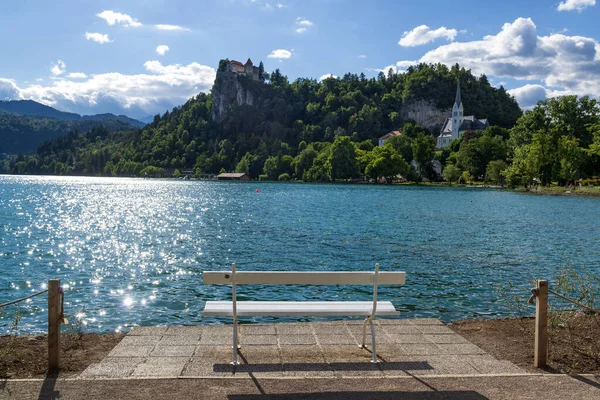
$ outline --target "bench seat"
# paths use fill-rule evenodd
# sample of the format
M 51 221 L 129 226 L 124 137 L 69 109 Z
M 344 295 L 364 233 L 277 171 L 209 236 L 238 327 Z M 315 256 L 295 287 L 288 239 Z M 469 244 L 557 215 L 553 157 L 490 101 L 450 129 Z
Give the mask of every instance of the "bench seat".
M 237 316 L 360 316 L 364 317 L 372 315 L 373 302 L 347 301 L 341 302 L 335 301 L 237 301 Z M 204 315 L 209 316 L 233 316 L 233 301 L 207 301 L 204 310 Z M 399 312 L 394 307 L 392 303 L 388 301 L 377 301 L 376 316 L 398 316 Z

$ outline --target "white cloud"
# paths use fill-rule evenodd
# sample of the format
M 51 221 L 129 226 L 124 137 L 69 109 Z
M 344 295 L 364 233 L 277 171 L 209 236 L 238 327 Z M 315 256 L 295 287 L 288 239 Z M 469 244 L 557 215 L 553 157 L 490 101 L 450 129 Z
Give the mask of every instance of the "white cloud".
M 518 18 L 514 22 L 504 24 L 500 32 L 495 35 L 486 36 L 481 40 L 466 42 L 456 42 L 441 46 L 426 53 L 418 62 L 441 63 L 451 66 L 457 63 L 472 70 L 475 75 L 485 74 L 496 77 L 504 77 L 544 84 L 551 95 L 566 93 L 599 97 L 600 93 L 600 43 L 594 37 L 572 36 L 556 33 L 545 36 L 538 36 L 536 26 L 530 18 Z
M 154 25 L 156 29 L 166 31 L 192 31 L 188 28 L 177 25 L 161 24 L 157 24 L 155 25 Z
M 76 79 L 83 79 L 87 78 L 87 75 L 85 73 L 79 72 L 75 72 L 73 73 L 69 73 L 67 76 L 67 78 Z
M 406 60 L 404 61 L 399 61 L 394 65 L 389 65 L 384 67 L 380 69 L 376 68 L 368 68 L 365 70 L 376 72 L 382 72 L 387 75 L 390 70 L 395 74 L 400 73 L 404 73 L 409 66 L 413 66 L 419 63 L 416 61 L 410 61 Z
M 584 9 L 588 7 L 596 5 L 596 0 L 566 0 L 561 2 L 560 2 L 557 8 L 558 11 L 571 11 L 575 10 L 580 12 Z
M 525 109 L 529 109 L 536 105 L 539 100 L 545 100 L 548 96 L 548 92 L 546 88 L 541 85 L 537 84 L 528 84 L 521 87 L 513 89 L 506 91 L 510 94 L 515 97 L 521 108 Z
M 284 8 L 286 6 L 280 3 L 277 3 L 276 6 L 278 9 Z
M 296 27 L 295 31 L 301 34 L 306 32 L 307 31 L 309 27 L 313 26 L 313 24 L 311 21 L 304 18 L 298 17 L 296 20 L 295 25 L 296 23 Z
M 362 54 L 357 57 L 360 59 L 366 59 L 367 57 L 367 55 Z
M 268 58 L 281 59 L 287 59 L 291 58 L 293 54 L 291 51 L 283 49 L 276 49 L 271 52 L 267 57 Z
M 85 34 L 86 39 L 89 40 L 102 44 L 111 42 L 111 41 L 108 34 L 95 33 L 91 33 L 87 32 Z
M 404 32 L 402 37 L 398 43 L 400 46 L 407 47 L 412 47 L 427 44 L 439 38 L 445 38 L 450 41 L 454 40 L 457 33 L 457 29 L 450 29 L 443 27 L 433 30 L 428 25 L 420 25 L 412 30 Z
M 156 53 L 160 55 L 164 55 L 168 50 L 169 52 L 169 46 L 165 45 L 160 45 L 156 47 Z
M 20 90 L 15 81 L 11 79 L 0 78 L 0 100 L 4 100 L 21 99 Z
M 330 74 L 325 74 L 321 76 L 320 76 L 318 80 L 320 82 L 326 79 L 331 78 L 337 79 L 338 77 L 338 76 Z
M 54 76 L 58 76 L 64 73 L 66 69 L 66 65 L 65 64 L 62 60 L 58 60 L 51 68 L 51 71 Z
M 116 24 L 119 24 L 126 27 L 139 27 L 143 24 L 136 19 L 126 14 L 124 14 L 110 10 L 106 10 L 102 12 L 95 15 L 106 21 L 108 25 L 112 26 Z
M 37 84 L 19 88 L 13 80 L 0 78 L 0 96 L 16 99 L 30 99 L 67 111 L 88 114 L 111 112 L 117 114 L 124 114 L 139 118 L 166 110 L 183 103 L 199 92 L 208 92 L 212 86 L 217 72 L 213 68 L 193 62 L 187 65 L 163 65 L 158 61 L 149 61 L 144 64 L 145 73 L 129 75 L 115 72 L 91 75 L 87 78 L 74 80 L 67 77 L 53 80 L 46 85 Z
M 296 19 L 296 23 L 297 25 L 306 26 L 312 26 L 313 24 L 312 22 L 304 18 L 299 17 Z

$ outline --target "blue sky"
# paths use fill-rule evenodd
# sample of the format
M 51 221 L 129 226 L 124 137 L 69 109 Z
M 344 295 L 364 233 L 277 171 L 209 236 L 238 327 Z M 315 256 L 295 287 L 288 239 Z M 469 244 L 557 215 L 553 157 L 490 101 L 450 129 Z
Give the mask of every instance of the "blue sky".
M 391 67 L 400 74 L 410 63 L 425 62 L 459 63 L 479 75 L 485 73 L 492 84 L 505 86 L 517 99 L 523 108 L 531 107 L 538 99 L 565 94 L 600 96 L 600 13 L 595 0 L 414 1 L 400 0 L 163 0 L 79 1 L 10 0 L 3 3 L 0 18 L 0 35 L 3 39 L 3 56 L 0 65 L 0 99 L 33 99 L 60 109 L 85 114 L 112 112 L 139 118 L 169 109 L 201 91 L 210 91 L 219 59 L 228 58 L 244 62 L 249 56 L 256 63 L 262 60 L 268 72 L 278 68 L 292 80 L 301 77 L 320 78 L 328 74 L 340 76 L 347 72 L 374 75 Z

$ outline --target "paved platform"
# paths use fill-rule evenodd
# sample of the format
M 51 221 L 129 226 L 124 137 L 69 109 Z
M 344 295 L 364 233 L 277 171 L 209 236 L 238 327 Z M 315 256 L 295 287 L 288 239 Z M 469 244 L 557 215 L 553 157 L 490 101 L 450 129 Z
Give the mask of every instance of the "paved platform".
M 371 364 L 370 335 L 367 336 L 368 349 L 361 349 L 362 320 L 313 323 L 284 323 L 240 326 L 239 365 L 235 367 L 229 364 L 231 360 L 232 325 L 208 326 L 135 327 L 100 363 L 90 365 L 79 377 L 89 379 L 104 378 L 197 377 L 209 378 L 226 377 L 240 378 L 317 377 L 321 378 L 352 377 L 462 376 L 525 374 L 523 370 L 508 361 L 498 360 L 447 327 L 436 319 L 376 319 L 377 351 L 380 363 Z

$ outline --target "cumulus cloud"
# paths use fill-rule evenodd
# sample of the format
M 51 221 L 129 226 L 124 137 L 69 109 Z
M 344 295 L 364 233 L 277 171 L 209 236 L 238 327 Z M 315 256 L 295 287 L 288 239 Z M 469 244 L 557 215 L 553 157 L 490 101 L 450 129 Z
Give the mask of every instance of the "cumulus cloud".
M 268 56 L 267 54 L 267 58 L 280 59 L 287 59 L 291 58 L 293 54 L 291 51 L 284 49 L 277 49 L 272 51 Z
M 596 0 L 567 0 L 560 2 L 557 8 L 558 11 L 571 11 L 575 10 L 579 12 L 588 7 L 596 5 Z
M 21 97 L 20 90 L 15 81 L 10 79 L 0 78 L 0 100 L 5 100 L 20 99 Z
M 69 73 L 67 76 L 67 78 L 76 79 L 83 79 L 87 78 L 87 75 L 85 73 L 79 72 L 75 72 L 73 73 Z
M 296 32 L 301 34 L 307 31 L 309 27 L 310 27 L 314 24 L 309 20 L 304 18 L 298 17 L 295 22 L 296 26 Z
M 506 91 L 513 96 L 514 96 L 521 108 L 525 109 L 529 109 L 536 105 L 539 100 L 545 100 L 548 96 L 548 92 L 546 88 L 541 85 L 537 84 L 528 84 L 521 87 Z
M 86 39 L 89 40 L 102 44 L 106 43 L 111 42 L 111 41 L 108 34 L 95 33 L 91 33 L 87 32 L 85 34 Z
M 136 19 L 126 14 L 121 13 L 110 10 L 106 10 L 102 12 L 95 15 L 106 21 L 109 26 L 113 26 L 113 25 L 117 24 L 121 25 L 125 27 L 139 27 L 143 24 Z
M 164 55 L 168 50 L 169 52 L 169 46 L 165 45 L 160 45 L 156 47 L 156 53 L 160 55 Z
M 186 101 L 199 92 L 208 92 L 212 86 L 217 72 L 213 68 L 193 62 L 187 65 L 163 65 L 158 61 L 153 60 L 144 63 L 145 73 L 129 75 L 115 72 L 91 75 L 86 78 L 70 79 L 68 75 L 64 78 L 51 80 L 47 85 L 37 84 L 19 88 L 13 80 L 0 78 L 0 97 L 30 99 L 67 111 L 88 114 L 111 112 L 117 114 L 124 114 L 139 118 L 167 110 Z
M 428 25 L 420 25 L 412 30 L 404 32 L 402 37 L 398 43 L 400 46 L 407 47 L 413 47 L 429 43 L 439 38 L 445 38 L 450 41 L 454 40 L 457 34 L 457 29 L 450 29 L 443 27 L 433 30 Z
M 579 36 L 568 36 L 561 33 L 554 33 L 547 36 L 538 36 L 536 26 L 530 18 L 519 18 L 511 23 L 505 23 L 498 34 L 485 37 L 481 40 L 466 42 L 455 42 L 441 46 L 426 53 L 418 62 L 441 63 L 451 66 L 457 63 L 472 70 L 475 75 L 483 74 L 499 77 L 506 77 L 515 79 L 542 82 L 546 88 L 553 88 L 551 93 L 566 93 L 600 96 L 600 43 L 594 38 Z
M 321 76 L 320 76 L 318 80 L 320 82 L 326 79 L 331 78 L 337 79 L 338 77 L 338 76 L 331 74 L 325 74 Z
M 62 60 L 58 60 L 55 64 L 52 65 L 51 70 L 52 74 L 55 76 L 59 76 L 64 73 L 66 69 L 66 65 L 65 64 Z
M 163 24 L 162 24 L 158 24 L 154 25 L 154 27 L 159 30 L 166 31 L 192 31 L 188 28 L 177 25 Z

